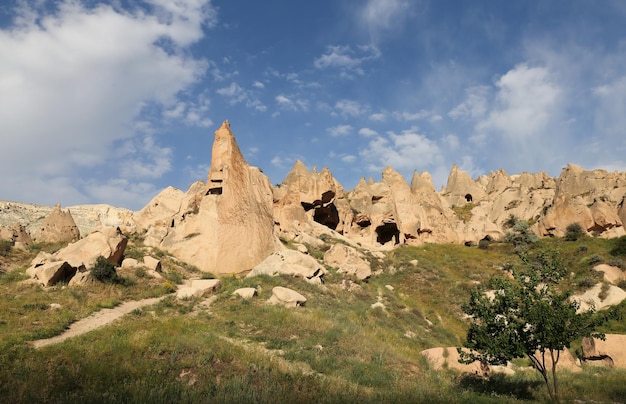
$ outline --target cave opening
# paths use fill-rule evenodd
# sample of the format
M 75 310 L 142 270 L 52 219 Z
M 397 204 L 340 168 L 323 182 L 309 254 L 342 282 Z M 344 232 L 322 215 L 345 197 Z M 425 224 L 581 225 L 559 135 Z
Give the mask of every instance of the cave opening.
M 468 193 L 468 194 L 465 195 L 465 199 L 468 203 L 473 201 L 473 199 L 472 195 Z
M 340 221 L 338 211 L 336 207 L 333 203 L 331 203 L 325 206 L 319 206 L 315 207 L 313 218 L 315 222 L 319 223 L 335 231 Z
M 384 244 L 394 239 L 394 244 L 399 244 L 400 240 L 400 232 L 396 224 L 397 223 L 384 223 L 376 228 L 377 237 L 376 241 L 381 244 Z

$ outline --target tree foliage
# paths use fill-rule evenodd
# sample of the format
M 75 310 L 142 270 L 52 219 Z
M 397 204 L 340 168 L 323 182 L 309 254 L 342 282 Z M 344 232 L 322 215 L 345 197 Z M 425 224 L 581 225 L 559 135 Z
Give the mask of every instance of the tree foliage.
M 581 238 L 585 235 L 585 231 L 579 223 L 570 223 L 566 228 L 566 232 L 565 239 L 568 241 L 575 241 Z
M 510 231 L 506 233 L 505 237 L 505 241 L 513 245 L 517 252 L 523 252 L 527 250 L 529 245 L 534 243 L 538 241 L 538 236 L 533 233 L 528 222 L 524 220 L 517 220 Z
M 591 312 L 577 313 L 579 306 L 578 302 L 570 300 L 570 292 L 559 290 L 557 285 L 567 272 L 556 252 L 551 255 L 541 253 L 532 258 L 522 254 L 522 268 L 512 267 L 513 279 L 492 278 L 489 283 L 489 288 L 495 292 L 492 297 L 487 296 L 483 291 L 477 288 L 472 290 L 469 302 L 463 305 L 463 311 L 472 318 L 465 345 L 471 352 L 460 351 L 463 362 L 468 363 L 478 360 L 491 364 L 503 364 L 515 358 L 527 356 L 542 375 L 552 399 L 558 402 L 558 387 L 556 369 L 561 351 L 577 339 L 590 336 L 604 338 L 593 330 L 605 320 Z
M 106 283 L 115 283 L 118 279 L 117 273 L 113 264 L 108 261 L 105 257 L 99 256 L 96 261 L 94 265 L 91 269 L 91 273 L 95 279 L 101 282 Z

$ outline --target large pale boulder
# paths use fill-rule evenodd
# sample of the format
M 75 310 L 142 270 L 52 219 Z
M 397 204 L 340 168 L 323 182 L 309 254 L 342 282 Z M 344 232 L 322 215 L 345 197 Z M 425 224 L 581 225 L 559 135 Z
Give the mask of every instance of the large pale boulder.
M 619 304 L 626 299 L 626 291 L 616 286 L 608 285 L 603 285 L 602 283 L 598 283 L 593 287 L 581 294 L 572 296 L 572 299 L 578 301 L 580 306 L 578 310 L 580 312 L 588 311 L 592 306 L 596 310 L 601 310 Z
M 76 268 L 81 272 L 92 267 L 100 255 L 105 258 L 111 263 L 117 266 L 121 264 L 128 240 L 121 232 L 120 228 L 105 227 L 101 227 L 96 229 L 86 237 L 74 243 L 70 244 L 53 255 L 55 260 L 60 260 L 69 263 L 72 267 Z
M 29 267 L 26 272 L 33 279 L 43 286 L 47 287 L 52 286 L 59 282 L 69 282 L 76 273 L 76 269 L 66 262 L 64 261 L 55 261 Z
M 583 360 L 585 364 L 597 366 L 612 367 L 622 369 L 626 369 L 626 350 L 623 348 L 626 347 L 626 335 L 614 334 L 606 334 L 604 340 L 593 338 L 584 338 L 582 345 Z
M 66 242 L 77 240 L 80 238 L 80 232 L 69 210 L 65 211 L 62 210 L 60 204 L 57 204 L 54 209 L 43 221 L 39 226 L 33 237 L 34 241 L 39 242 L 47 242 L 51 243 L 56 242 Z
M 201 279 L 199 280 L 190 280 L 187 284 L 182 286 L 178 288 L 176 295 L 177 299 L 181 300 L 196 297 L 201 297 L 208 293 L 213 293 L 221 287 L 221 282 L 217 279 Z
M 273 294 L 267 302 L 269 304 L 277 305 L 281 305 L 287 307 L 293 307 L 304 306 L 307 300 L 304 296 L 297 292 L 291 289 L 279 286 L 277 286 L 272 289 Z
M 304 278 L 313 283 L 322 283 L 322 277 L 327 271 L 315 258 L 295 250 L 284 249 L 276 252 L 271 255 L 258 265 L 253 268 L 246 277 L 252 277 L 260 275 L 268 275 L 273 276 L 284 275 Z
M 274 227 L 274 219 L 272 213 L 272 188 L 268 178 L 257 168 L 248 165 L 241 152 L 230 129 L 230 123 L 226 120 L 216 132 L 212 152 L 212 160 L 207 182 L 201 193 L 199 189 L 201 184 L 192 187 L 188 193 L 188 212 L 174 218 L 169 224 L 168 230 L 159 246 L 181 260 L 196 266 L 201 270 L 217 275 L 239 273 L 250 270 L 279 248 L 278 242 L 273 233 Z
M 595 266 L 594 265 L 593 270 L 599 272 L 603 272 L 603 279 L 613 284 L 618 284 L 620 281 L 625 279 L 623 271 L 618 267 L 613 266 L 606 264 L 599 264 Z
M 337 272 L 355 276 L 357 279 L 362 280 L 369 278 L 372 274 L 371 267 L 368 261 L 363 258 L 365 257 L 355 249 L 344 244 L 336 243 L 324 255 L 324 263 L 329 266 L 338 267 Z

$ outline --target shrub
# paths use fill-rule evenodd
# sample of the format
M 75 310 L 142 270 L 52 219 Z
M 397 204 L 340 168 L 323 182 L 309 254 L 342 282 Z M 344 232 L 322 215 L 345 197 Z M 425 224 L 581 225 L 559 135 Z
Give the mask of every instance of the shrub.
M 102 256 L 99 256 L 91 270 L 91 274 L 99 281 L 105 283 L 113 283 L 117 281 L 117 274 L 114 265 L 110 263 L 107 259 Z
M 536 235 L 530 230 L 530 226 L 527 221 L 522 220 L 518 220 L 513 227 L 511 232 L 507 232 L 505 237 L 505 241 L 513 245 L 518 252 L 525 251 L 529 244 L 535 243 L 538 239 L 537 235 Z
M 622 280 L 618 282 L 617 286 L 626 291 L 626 280 Z
M 481 249 L 488 249 L 489 245 L 490 245 L 490 241 L 487 239 L 481 239 L 478 244 L 478 247 Z
M 566 227 L 566 231 L 565 240 L 570 241 L 575 241 L 584 236 L 585 233 L 583 228 L 582 227 L 579 223 L 572 223 Z
M 11 250 L 12 248 L 12 242 L 7 240 L 0 240 L 0 256 L 7 256 Z
M 604 262 L 604 261 L 603 257 L 597 254 L 590 256 L 587 260 L 588 264 L 591 266 Z
M 622 236 L 614 240 L 614 246 L 612 250 L 610 252 L 611 255 L 616 256 L 622 256 L 626 255 L 626 236 Z
M 588 251 L 588 246 L 586 245 L 581 245 L 577 248 L 576 252 L 584 252 Z
M 580 288 L 585 289 L 589 289 L 596 285 L 597 281 L 594 279 L 587 277 L 582 279 L 578 282 L 579 289 Z
M 518 220 L 516 216 L 512 214 L 510 214 L 503 224 L 504 227 L 507 228 L 511 228 L 515 225 Z

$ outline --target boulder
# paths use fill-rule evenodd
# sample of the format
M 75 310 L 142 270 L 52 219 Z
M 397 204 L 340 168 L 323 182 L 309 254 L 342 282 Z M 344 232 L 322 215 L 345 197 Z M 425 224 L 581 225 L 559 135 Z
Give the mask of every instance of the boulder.
M 66 262 L 64 261 L 56 261 L 52 262 L 47 262 L 43 264 L 35 266 L 31 266 L 27 271 L 27 274 L 38 283 L 45 287 L 52 286 L 59 282 L 69 282 L 76 273 L 76 269 Z
M 244 299 L 249 299 L 255 296 L 257 296 L 258 292 L 255 288 L 247 287 L 245 288 L 240 288 L 234 291 L 233 294 L 239 296 Z
M 96 282 L 96 280 L 93 276 L 90 271 L 85 271 L 87 272 L 76 272 L 76 273 L 72 278 L 69 283 L 68 286 L 78 286 L 85 285 L 87 284 Z
M 109 262 L 116 266 L 121 264 L 128 240 L 121 232 L 119 228 L 105 227 L 101 227 L 96 229 L 86 237 L 65 247 L 54 254 L 54 259 L 66 261 L 73 267 L 83 271 L 91 268 L 99 256 L 106 258 Z
M 612 367 L 622 369 L 626 369 L 626 351 L 624 348 L 626 345 L 626 335 L 612 334 L 606 334 L 604 340 L 593 338 L 584 338 L 582 343 L 583 363 L 594 366 Z
M 599 283 L 581 294 L 572 296 L 573 299 L 579 302 L 580 306 L 578 312 L 588 311 L 592 306 L 597 310 L 601 310 L 619 304 L 626 299 L 626 291 L 618 287 L 610 285 L 607 287 L 601 283 Z M 604 292 L 602 287 L 606 288 Z
M 327 271 L 317 260 L 309 255 L 303 254 L 298 251 L 285 249 L 274 253 L 267 258 L 261 263 L 253 268 L 247 277 L 252 277 L 260 275 L 268 275 L 272 276 L 285 275 L 305 278 L 309 281 L 315 283 L 322 283 L 322 277 Z
M 281 305 L 287 307 L 293 307 L 304 306 L 307 300 L 304 296 L 297 292 L 291 289 L 283 287 L 277 286 L 272 289 L 273 294 L 267 302 L 269 304 L 277 305 Z
M 339 268 L 337 272 L 355 276 L 357 279 L 362 280 L 369 278 L 372 274 L 370 265 L 356 249 L 342 244 L 336 243 L 324 255 L 324 263 L 327 265 Z
M 46 242 L 50 243 L 59 242 L 71 242 L 80 238 L 80 232 L 69 210 L 65 211 L 62 210 L 60 204 L 57 204 L 54 209 L 43 221 L 34 235 L 33 239 L 37 242 Z
M 121 264 L 121 268 L 135 268 L 140 266 L 138 260 L 137 260 L 133 258 L 124 258 Z
M 186 299 L 194 297 L 201 297 L 207 293 L 212 293 L 221 287 L 221 282 L 217 279 L 208 279 L 204 280 L 194 280 L 190 281 L 187 285 L 181 287 L 177 290 L 176 297 L 179 299 Z
M 618 284 L 620 281 L 625 279 L 623 271 L 618 267 L 613 266 L 606 264 L 600 264 L 593 267 L 593 271 L 602 272 L 604 280 L 605 280 L 613 284 Z
M 151 271 L 160 272 L 162 272 L 162 266 L 161 261 L 151 256 L 144 256 L 143 259 L 143 263 L 145 268 Z

